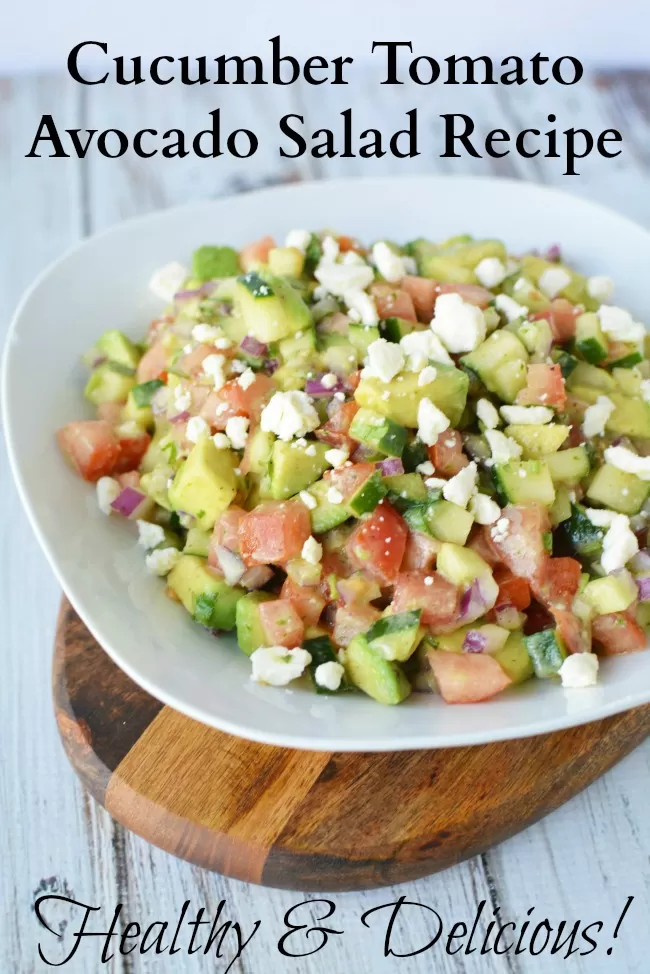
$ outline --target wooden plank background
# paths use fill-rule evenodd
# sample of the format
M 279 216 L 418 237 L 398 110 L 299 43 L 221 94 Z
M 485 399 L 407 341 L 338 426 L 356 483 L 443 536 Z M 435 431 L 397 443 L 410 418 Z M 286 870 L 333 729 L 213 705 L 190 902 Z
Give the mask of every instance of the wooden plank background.
M 592 77 L 574 89 L 446 90 L 378 88 L 379 77 L 364 73 L 351 88 L 230 89 L 220 98 L 227 120 L 260 133 L 262 147 L 251 160 L 140 160 L 130 155 L 120 160 L 24 160 L 42 113 L 53 113 L 60 127 L 200 128 L 218 101 L 213 90 L 80 88 L 58 75 L 0 79 L 0 328 L 5 329 L 20 293 L 42 267 L 75 241 L 125 218 L 193 199 L 212 197 L 288 180 L 395 172 L 449 171 L 500 175 L 546 182 L 600 200 L 650 226 L 650 72 L 613 72 Z M 233 970 L 245 974 L 273 971 L 301 974 L 403 972 L 544 974 L 565 971 L 565 962 L 559 957 L 451 957 L 438 951 L 407 960 L 383 959 L 380 936 L 347 934 L 310 959 L 282 959 L 273 946 L 283 931 L 283 915 L 301 896 L 252 887 L 204 872 L 158 851 L 117 825 L 83 793 L 66 762 L 56 734 L 50 699 L 50 655 L 59 591 L 23 515 L 3 454 L 0 458 L 0 644 L 5 658 L 0 698 L 0 970 L 29 974 L 49 969 L 37 957 L 38 926 L 32 904 L 44 892 L 61 893 L 104 908 L 106 923 L 118 901 L 130 920 L 174 919 L 187 898 L 213 915 L 221 899 L 246 932 L 258 918 L 263 926 Z M 523 919 L 528 908 L 552 920 L 617 918 L 629 894 L 636 898 L 610 958 L 603 951 L 584 959 L 573 957 L 568 968 L 576 974 L 647 972 L 650 935 L 647 919 L 650 902 L 650 745 L 648 741 L 610 774 L 541 823 L 485 855 L 439 875 L 397 889 L 336 896 L 338 926 L 350 930 L 363 911 L 403 895 L 435 907 L 447 924 L 472 915 L 481 898 L 507 918 Z M 498 126 L 517 130 L 553 111 L 561 121 L 597 129 L 614 126 L 624 133 L 624 152 L 617 160 L 589 159 L 582 164 L 580 177 L 563 177 L 559 160 L 495 160 L 418 158 L 413 160 L 282 160 L 277 154 L 277 119 L 287 111 L 299 112 L 318 125 L 333 125 L 354 96 L 354 112 L 367 125 L 401 127 L 405 112 L 417 106 L 422 127 L 440 128 L 439 112 L 465 111 L 475 118 L 479 132 Z M 130 955 L 101 966 L 95 948 L 82 947 L 64 969 L 70 974 L 224 971 L 228 961 L 202 957 Z M 76 922 L 66 908 L 49 910 L 48 919 L 62 931 L 59 955 L 47 940 L 51 960 L 69 953 Z M 410 937 L 425 940 L 423 921 L 411 926 Z M 395 949 L 406 949 L 403 932 Z

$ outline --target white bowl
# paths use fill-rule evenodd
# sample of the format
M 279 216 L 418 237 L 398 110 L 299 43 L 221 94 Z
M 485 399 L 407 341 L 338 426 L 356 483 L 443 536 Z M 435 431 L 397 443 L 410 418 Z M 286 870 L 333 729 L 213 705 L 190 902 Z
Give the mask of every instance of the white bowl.
M 249 681 L 250 663 L 237 649 L 234 637 L 216 639 L 203 632 L 178 605 L 165 598 L 163 582 L 145 575 L 142 550 L 135 546 L 134 525 L 100 514 L 92 487 L 78 479 L 64 461 L 53 439 L 57 427 L 91 414 L 82 397 L 83 370 L 78 357 L 104 329 L 118 327 L 137 338 L 161 305 L 146 289 L 152 270 L 172 260 L 187 261 L 193 248 L 210 241 L 240 245 L 271 232 L 280 241 L 291 227 L 333 227 L 369 241 L 383 236 L 401 241 L 423 235 L 438 240 L 461 232 L 504 239 L 512 253 L 560 241 L 567 258 L 584 272 L 611 275 L 617 283 L 616 301 L 642 317 L 650 315 L 646 276 L 650 261 L 650 234 L 625 218 L 595 204 L 544 187 L 512 181 L 432 176 L 335 181 L 291 186 L 181 207 L 130 221 L 79 245 L 44 272 L 23 298 L 11 326 L 4 357 L 3 405 L 9 454 L 21 497 L 39 540 L 68 598 L 98 641 L 129 676 L 156 697 L 193 718 L 233 734 L 271 744 L 317 750 L 382 751 L 476 744 L 542 733 L 597 719 L 650 701 L 650 652 L 604 661 L 597 689 L 563 691 L 555 681 L 532 681 L 489 702 L 470 706 L 447 706 L 436 696 L 416 694 L 397 708 L 384 707 L 361 695 L 319 696 L 306 689 L 286 690 L 259 686 Z

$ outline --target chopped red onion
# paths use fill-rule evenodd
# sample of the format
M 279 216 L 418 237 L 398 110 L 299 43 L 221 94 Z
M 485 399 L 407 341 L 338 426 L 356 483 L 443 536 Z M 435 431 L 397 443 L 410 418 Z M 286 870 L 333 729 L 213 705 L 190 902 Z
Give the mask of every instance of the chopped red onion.
M 96 368 L 108 360 L 106 356 L 99 356 L 94 358 L 92 362 L 92 369 Z
M 225 580 L 228 585 L 233 586 L 237 584 L 246 572 L 246 568 L 241 558 L 222 545 L 217 545 L 215 549 L 216 558 Z
M 249 590 L 255 590 L 264 586 L 273 576 L 273 570 L 268 566 L 259 565 L 247 569 L 240 579 L 240 585 Z
M 650 577 L 646 576 L 647 577 L 638 577 L 635 579 L 639 593 L 639 601 L 644 602 L 650 601 Z
M 631 569 L 636 572 L 643 572 L 650 571 L 650 549 L 646 548 L 643 548 L 631 559 L 630 564 Z
M 543 254 L 544 259 L 550 262 L 557 262 L 561 260 L 561 250 L 559 244 L 554 244 L 549 247 L 544 255 Z
M 327 387 L 322 384 L 322 376 L 315 379 L 306 379 L 305 392 L 313 398 L 332 398 L 334 394 L 344 390 L 343 384 L 339 376 L 335 385 L 331 387 Z
M 125 517 L 132 518 L 137 515 L 140 509 L 149 503 L 149 497 L 141 491 L 127 486 L 122 489 L 117 497 L 111 504 L 111 509 Z
M 178 291 L 174 295 L 174 301 L 180 303 L 201 297 L 203 292 L 202 288 L 197 288 L 195 289 L 190 289 Z
M 462 648 L 464 652 L 473 653 L 480 653 L 485 651 L 487 647 L 488 641 L 486 636 L 477 630 L 470 630 L 466 633 Z
M 253 335 L 248 335 L 240 342 L 240 348 L 247 354 L 257 358 L 264 358 L 268 353 L 268 345 L 258 340 Z
M 280 364 L 279 360 L 275 359 L 266 359 L 263 364 L 264 369 L 267 374 L 271 375 L 279 368 Z
M 370 446 L 366 444 L 360 444 L 355 450 L 351 457 L 351 458 L 354 463 L 367 462 L 375 458 L 377 452 Z
M 389 476 L 400 475 L 404 473 L 404 467 L 401 459 L 396 457 L 391 457 L 377 463 L 376 464 L 376 468 L 380 470 L 383 476 Z
M 498 592 L 498 586 L 491 575 L 475 579 L 461 597 L 460 608 L 460 619 L 467 623 L 476 620 L 494 606 Z
M 171 423 L 181 423 L 187 421 L 190 417 L 191 414 L 186 410 L 182 411 L 169 418 Z

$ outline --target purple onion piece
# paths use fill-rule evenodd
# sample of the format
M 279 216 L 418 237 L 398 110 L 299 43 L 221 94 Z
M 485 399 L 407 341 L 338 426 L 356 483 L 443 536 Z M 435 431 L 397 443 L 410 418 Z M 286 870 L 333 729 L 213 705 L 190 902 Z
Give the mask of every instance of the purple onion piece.
M 344 387 L 341 379 L 337 376 L 337 381 L 335 385 L 331 387 L 327 387 L 322 384 L 322 376 L 315 379 L 306 379 L 305 392 L 313 398 L 332 398 L 336 392 L 344 391 Z
M 268 353 L 268 345 L 258 340 L 253 335 L 248 335 L 240 342 L 240 347 L 243 352 L 256 358 L 264 358 Z
M 462 647 L 464 652 L 473 653 L 481 653 L 486 650 L 488 641 L 485 635 L 476 630 L 469 630 L 466 634 Z
M 550 262 L 557 262 L 561 260 L 561 252 L 560 245 L 554 244 L 549 247 L 544 255 L 544 259 Z
M 174 301 L 180 303 L 201 297 L 203 293 L 202 287 L 197 289 L 190 289 L 178 291 L 174 295 Z
M 380 470 L 383 476 L 389 476 L 400 475 L 404 473 L 404 469 L 402 461 L 400 458 L 392 457 L 376 463 L 376 468 Z
M 638 577 L 635 579 L 639 593 L 639 600 L 642 602 L 650 601 L 650 577 Z
M 190 413 L 186 410 L 182 411 L 169 418 L 171 423 L 181 423 L 187 421 L 190 417 Z
M 96 368 L 108 360 L 106 356 L 97 356 L 92 362 L 92 369 Z
M 488 607 L 486 599 L 481 588 L 479 579 L 474 579 L 470 586 L 462 595 L 460 605 L 460 618 L 466 620 L 471 617 L 471 619 L 477 618 L 485 612 Z
M 280 364 L 279 360 L 275 359 L 266 359 L 263 364 L 264 369 L 267 374 L 271 375 L 279 368 Z
M 143 492 L 132 487 L 125 487 L 111 504 L 111 509 L 127 518 L 131 517 L 144 502 L 148 501 L 148 497 Z
M 351 458 L 354 463 L 367 462 L 376 456 L 376 451 L 370 446 L 366 444 L 360 444 L 356 449 L 352 455 Z

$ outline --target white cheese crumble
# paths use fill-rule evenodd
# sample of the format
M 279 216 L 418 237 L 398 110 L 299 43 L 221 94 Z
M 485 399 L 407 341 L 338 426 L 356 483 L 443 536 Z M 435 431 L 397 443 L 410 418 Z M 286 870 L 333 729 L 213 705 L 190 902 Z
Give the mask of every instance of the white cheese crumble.
M 602 436 L 605 432 L 606 424 L 615 408 L 615 404 L 606 395 L 599 395 L 595 403 L 588 406 L 584 413 L 582 429 L 585 437 L 589 438 L 597 436 Z
M 251 654 L 252 671 L 251 678 L 254 682 L 263 683 L 273 686 L 285 686 L 293 680 L 300 677 L 311 661 L 311 654 L 303 649 L 290 650 L 281 646 L 259 648 Z
M 572 653 L 565 658 L 559 670 L 563 688 L 572 689 L 585 688 L 597 685 L 599 662 L 598 656 L 593 653 Z
M 489 289 L 496 287 L 504 280 L 507 275 L 507 269 L 503 262 L 497 257 L 486 257 L 480 261 L 473 270 L 481 285 Z
M 617 513 L 606 509 L 599 509 L 585 508 L 585 514 L 592 524 L 598 527 L 609 527 Z
M 489 400 L 482 398 L 477 401 L 476 406 L 476 411 L 478 419 L 483 423 L 486 429 L 496 429 L 500 424 L 501 420 L 497 409 Z
M 339 689 L 345 670 L 341 663 L 333 661 L 328 661 L 319 665 L 314 672 L 314 677 L 317 684 L 318 685 L 333 692 Z
M 255 382 L 256 378 L 255 372 L 251 368 L 247 368 L 239 377 L 236 381 L 242 389 L 246 390 Z
M 167 302 L 171 302 L 174 298 L 175 294 L 182 289 L 183 284 L 188 275 L 188 271 L 184 266 L 177 262 L 172 262 L 155 271 L 149 282 L 149 289 L 158 297 Z
M 214 344 L 215 341 L 221 337 L 223 333 L 220 328 L 204 323 L 199 323 L 192 328 L 192 338 L 199 343 L 208 344 Z
M 159 525 L 140 519 L 136 521 L 138 532 L 138 544 L 147 550 L 152 550 L 165 541 L 165 534 L 163 528 Z
M 336 261 L 337 254 L 331 257 L 326 248 L 326 241 L 332 238 L 326 238 L 323 242 L 323 255 L 314 272 L 315 277 L 327 292 L 344 299 L 349 295 L 364 291 L 374 279 L 373 269 L 361 258 L 353 253 L 354 259 L 342 261 Z
M 221 432 L 216 432 L 212 437 L 212 441 L 217 449 L 229 449 L 231 445 L 228 437 L 225 433 Z
M 232 345 L 232 341 L 228 338 L 224 336 L 225 337 L 218 337 L 214 342 L 215 347 L 219 350 L 226 350 Z
M 294 248 L 304 254 L 309 246 L 311 239 L 311 235 L 310 231 L 302 229 L 293 229 L 286 235 L 285 242 L 285 247 L 290 248 Z
M 349 454 L 347 450 L 335 448 L 333 448 L 326 451 L 324 455 L 327 462 L 332 466 L 336 468 L 341 466 L 348 460 Z
M 159 576 L 167 575 L 177 563 L 181 557 L 181 553 L 175 548 L 171 547 L 159 548 L 149 553 L 146 557 L 145 561 L 146 567 L 149 573 Z
M 395 253 L 387 243 L 381 241 L 373 245 L 372 252 L 372 259 L 382 277 L 389 282 L 394 283 L 401 280 L 406 274 L 403 258 L 399 254 Z
M 96 488 L 97 503 L 101 511 L 106 515 L 110 515 L 112 512 L 111 504 L 117 499 L 121 491 L 121 487 L 117 480 L 111 477 L 106 476 L 101 478 L 97 481 Z
M 238 450 L 244 450 L 248 438 L 249 418 L 241 416 L 235 416 L 228 419 L 226 423 L 226 433 L 233 447 Z
M 612 339 L 618 341 L 636 343 L 643 341 L 645 336 L 645 330 L 642 324 L 634 321 L 633 317 L 628 311 L 616 306 L 610 306 L 602 304 L 597 312 L 602 330 Z
M 191 404 L 191 394 L 180 384 L 174 387 L 173 398 L 173 405 L 178 413 L 187 411 Z
M 429 460 L 428 460 L 421 463 L 416 466 L 416 471 L 424 476 L 430 476 L 434 474 L 435 470 L 433 463 Z
M 607 526 L 608 529 L 603 539 L 603 547 L 601 559 L 601 564 L 604 571 L 609 574 L 623 568 L 627 563 L 639 550 L 638 541 L 631 529 L 629 518 L 625 515 L 608 511 L 598 511 L 594 509 L 587 509 L 588 519 L 597 526 Z M 605 517 L 598 517 L 598 515 L 605 515 Z
M 549 267 L 544 270 L 540 276 L 538 282 L 539 289 L 550 299 L 554 298 L 565 288 L 571 283 L 571 276 L 566 270 L 560 267 Z
M 322 544 L 321 544 L 311 535 L 304 543 L 301 551 L 301 555 L 304 560 L 313 565 L 319 564 L 322 558 L 323 550 Z
M 450 427 L 450 422 L 445 414 L 427 398 L 423 398 L 419 403 L 417 416 L 418 420 L 418 437 L 428 446 L 433 446 L 436 442 L 440 434 Z
M 469 510 L 478 524 L 487 525 L 493 524 L 499 519 L 501 512 L 499 505 L 491 498 L 485 494 L 478 492 L 470 499 Z
M 404 354 L 400 346 L 380 337 L 368 346 L 368 364 L 364 370 L 364 375 L 378 378 L 385 383 L 390 382 L 402 369 L 404 365 Z
M 335 374 L 330 372 L 323 375 L 320 380 L 321 385 L 326 389 L 331 389 L 335 387 L 338 382 L 338 378 Z
M 554 417 L 554 413 L 552 409 L 548 407 L 539 405 L 527 406 L 505 405 L 500 407 L 501 414 L 508 424 L 534 425 L 544 425 L 550 423 Z
M 309 396 L 303 392 L 296 389 L 284 392 L 276 392 L 262 412 L 260 425 L 263 431 L 274 433 L 281 440 L 288 441 L 297 436 L 303 436 L 317 427 L 320 422 L 318 414 L 315 409 Z
M 328 490 L 326 496 L 329 503 L 335 504 L 339 504 L 343 502 L 343 495 L 337 488 L 332 486 Z
M 484 433 L 490 447 L 493 460 L 496 463 L 506 463 L 513 459 L 518 459 L 522 453 L 522 447 L 512 438 L 497 430 L 488 429 Z
M 462 297 L 457 293 L 440 294 L 436 301 L 431 328 L 440 339 L 449 352 L 456 353 L 473 351 L 485 338 L 486 334 L 486 325 L 485 318 L 481 309 L 472 304 L 463 301 Z
M 430 359 L 443 364 L 454 364 L 439 338 L 430 330 L 414 331 L 403 336 L 400 341 L 400 346 L 408 359 L 408 366 L 411 371 L 419 371 L 425 367 Z
M 624 446 L 610 446 L 605 449 L 604 454 L 605 461 L 616 468 L 628 473 L 633 474 L 645 481 L 650 481 L 650 457 L 643 457 L 636 454 Z
M 199 416 L 194 416 L 189 419 L 187 424 L 185 436 L 192 443 L 196 443 L 201 439 L 209 435 L 209 427 L 206 421 Z
M 490 530 L 491 538 L 497 543 L 501 543 L 508 537 L 510 529 L 510 523 L 507 517 L 500 517 Z
M 224 372 L 225 356 L 218 354 L 211 354 L 206 357 L 202 363 L 203 372 L 212 379 L 215 390 L 219 389 L 224 385 L 226 380 Z
M 495 305 L 498 311 L 504 315 L 509 322 L 513 322 L 519 318 L 528 318 L 528 308 L 520 304 L 508 295 L 500 294 L 495 298 Z
M 302 502 L 309 510 L 314 510 L 317 506 L 317 502 L 313 495 L 306 490 L 299 491 L 299 497 Z
M 466 508 L 472 496 L 476 492 L 477 464 L 473 461 L 462 469 L 446 483 L 442 490 L 443 496 L 446 500 L 459 506 L 459 507 Z
M 357 290 L 346 293 L 344 300 L 350 312 L 350 318 L 353 314 L 358 315 L 358 319 L 364 326 L 369 327 L 376 326 L 379 321 L 379 315 L 373 298 L 362 290 Z
M 418 377 L 418 387 L 426 385 L 436 380 L 437 376 L 437 370 L 434 366 L 428 365 L 423 368 Z
M 242 361 L 238 359 L 235 359 L 230 362 L 230 367 L 232 371 L 237 374 L 240 374 L 245 372 L 247 368 L 246 364 Z
M 427 488 L 435 490 L 443 488 L 447 482 L 444 478 L 429 477 L 424 481 Z
M 600 303 L 607 301 L 614 289 L 614 283 L 611 278 L 603 275 L 596 275 L 588 278 L 587 283 L 587 291 L 589 296 Z

